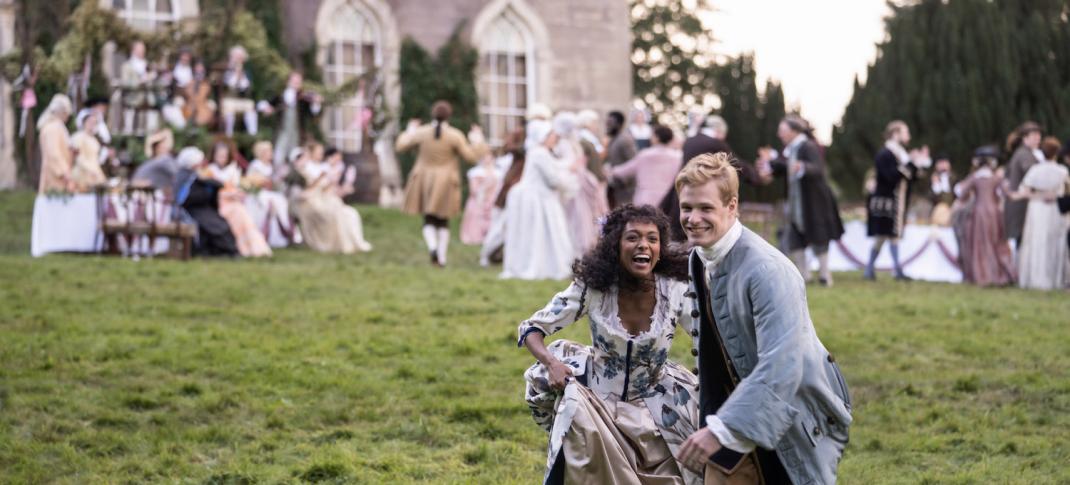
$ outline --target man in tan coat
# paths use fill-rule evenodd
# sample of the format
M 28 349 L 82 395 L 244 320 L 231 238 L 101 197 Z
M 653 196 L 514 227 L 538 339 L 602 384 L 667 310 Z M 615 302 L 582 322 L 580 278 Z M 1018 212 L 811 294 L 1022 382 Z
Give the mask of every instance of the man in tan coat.
M 446 101 L 437 101 L 432 108 L 433 123 L 421 127 L 418 120 L 410 120 L 406 130 L 396 141 L 396 151 L 403 152 L 418 146 L 418 157 L 406 184 L 404 209 L 407 213 L 424 216 L 423 235 L 429 250 L 432 264 L 443 267 L 446 263 L 449 240 L 449 220 L 461 213 L 461 192 L 460 159 L 473 163 L 488 151 L 479 126 L 473 126 L 469 136 L 474 146 L 470 146 L 469 142 L 461 131 L 449 125 L 448 121 L 453 111 Z

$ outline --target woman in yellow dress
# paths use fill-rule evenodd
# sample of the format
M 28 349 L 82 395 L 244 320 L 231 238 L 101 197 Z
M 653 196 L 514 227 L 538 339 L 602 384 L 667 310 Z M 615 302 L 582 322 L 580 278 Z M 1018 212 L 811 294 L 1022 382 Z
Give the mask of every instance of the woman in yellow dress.
M 106 183 L 106 177 L 100 165 L 100 156 L 101 144 L 95 135 L 100 121 L 99 115 L 94 111 L 84 111 L 78 118 L 77 123 L 80 129 L 71 139 L 71 143 L 76 153 L 73 167 L 70 175 L 73 191 L 78 192 L 89 192 L 95 187 Z

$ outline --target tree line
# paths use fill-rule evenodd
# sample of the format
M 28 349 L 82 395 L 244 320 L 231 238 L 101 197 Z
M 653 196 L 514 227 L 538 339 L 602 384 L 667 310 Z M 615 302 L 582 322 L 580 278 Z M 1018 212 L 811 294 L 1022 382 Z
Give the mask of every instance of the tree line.
M 984 144 L 1002 144 L 1010 131 L 1026 120 L 1037 121 L 1050 133 L 1065 139 L 1070 133 L 1070 0 L 924 0 L 905 6 L 891 5 L 892 13 L 886 20 L 887 39 L 878 46 L 877 58 L 869 67 L 864 81 L 855 79 L 854 92 L 840 123 L 833 130 L 832 143 L 827 153 L 832 175 L 844 197 L 860 197 L 864 177 L 883 141 L 881 135 L 887 121 L 901 118 L 911 126 L 915 145 L 929 144 L 934 154 L 947 153 L 959 175 L 968 172 L 972 150 Z

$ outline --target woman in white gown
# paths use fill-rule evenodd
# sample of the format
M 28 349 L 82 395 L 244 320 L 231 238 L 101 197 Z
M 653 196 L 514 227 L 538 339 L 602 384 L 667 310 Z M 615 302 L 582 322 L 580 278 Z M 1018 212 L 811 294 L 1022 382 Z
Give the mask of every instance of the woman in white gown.
M 245 205 L 250 215 L 270 246 L 274 248 L 287 247 L 291 242 L 300 243 L 300 233 L 295 231 L 289 212 L 289 203 L 285 196 L 274 188 L 274 168 L 272 164 L 273 149 L 270 141 L 260 141 L 255 143 L 253 148 L 254 160 L 247 166 L 245 177 L 248 184 L 259 190 L 245 198 Z
M 502 278 L 529 279 L 565 279 L 571 274 L 570 267 L 575 256 L 565 213 L 561 201 L 561 194 L 575 191 L 575 175 L 556 158 L 551 151 L 557 144 L 558 136 L 553 130 L 551 122 L 543 120 L 533 120 L 527 124 L 526 161 L 522 178 L 509 192 L 506 205 L 504 256 Z
M 1069 262 L 1066 242 L 1067 216 L 1061 214 L 1055 201 L 1057 197 L 1065 195 L 1070 181 L 1070 171 L 1055 160 L 1062 145 L 1054 138 L 1046 138 L 1042 143 L 1043 160 L 1029 168 L 1019 186 L 1019 191 L 1011 196 L 1015 199 L 1029 198 L 1023 230 L 1022 244 L 1018 254 L 1019 286 L 1025 288 L 1048 290 L 1066 288 Z

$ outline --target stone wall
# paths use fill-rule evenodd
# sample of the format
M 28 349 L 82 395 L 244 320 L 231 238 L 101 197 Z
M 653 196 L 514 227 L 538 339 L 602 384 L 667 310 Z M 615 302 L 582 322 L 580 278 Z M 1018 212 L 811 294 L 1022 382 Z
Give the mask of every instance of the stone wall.
M 630 54 L 631 39 L 627 0 L 514 0 L 525 4 L 538 15 L 538 19 L 546 28 L 550 40 L 549 51 L 551 63 L 546 89 L 547 99 L 538 99 L 556 109 L 574 109 L 591 108 L 601 112 L 627 108 L 632 96 Z M 433 53 L 445 42 L 458 24 L 465 21 L 465 36 L 470 35 L 473 22 L 484 9 L 508 3 L 504 0 L 377 0 L 387 4 L 398 24 L 397 29 L 402 37 L 410 36 Z M 322 0 L 309 0 L 305 2 L 286 2 L 286 37 L 292 58 L 315 44 L 315 22 Z
M 433 54 L 445 42 L 458 26 L 463 24 L 462 35 L 472 42 L 473 31 L 506 8 L 512 8 L 538 32 L 536 59 L 539 64 L 535 100 L 557 109 L 578 110 L 588 108 L 601 112 L 627 108 L 632 96 L 630 52 L 632 48 L 627 0 L 348 0 L 362 2 L 372 11 L 387 11 L 394 24 L 381 26 L 398 40 L 409 35 Z M 284 2 L 284 34 L 291 63 L 299 65 L 304 54 L 318 44 L 316 26 L 320 10 L 337 6 L 337 0 L 306 0 L 299 2 Z M 391 205 L 380 181 L 388 185 L 399 185 L 401 181 L 387 175 L 398 171 L 391 145 L 384 143 L 380 154 L 366 149 L 361 154 L 349 154 L 346 158 L 358 165 L 358 189 L 354 199 L 372 203 L 377 196 L 381 204 Z M 395 58 L 398 53 L 383 52 L 384 59 Z
M 0 77 L 0 190 L 15 188 L 17 180 L 17 164 L 15 158 L 15 150 L 17 127 L 16 109 L 12 104 L 12 92 L 10 84 Z M 6 53 L 14 47 L 15 7 L 13 0 L 0 0 L 0 54 Z

